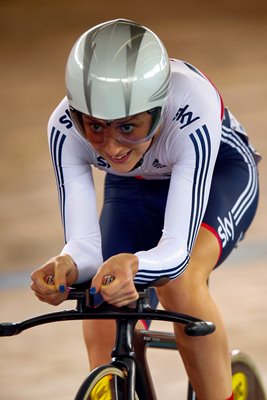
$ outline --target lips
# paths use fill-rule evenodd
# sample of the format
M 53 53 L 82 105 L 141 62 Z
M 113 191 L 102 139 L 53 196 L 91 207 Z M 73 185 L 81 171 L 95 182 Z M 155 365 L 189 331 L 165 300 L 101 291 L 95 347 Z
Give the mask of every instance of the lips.
M 108 155 L 108 158 L 114 163 L 118 164 L 123 163 L 128 160 L 129 157 L 131 152 L 133 151 L 131 150 L 128 151 L 128 152 L 118 155 L 114 156 Z

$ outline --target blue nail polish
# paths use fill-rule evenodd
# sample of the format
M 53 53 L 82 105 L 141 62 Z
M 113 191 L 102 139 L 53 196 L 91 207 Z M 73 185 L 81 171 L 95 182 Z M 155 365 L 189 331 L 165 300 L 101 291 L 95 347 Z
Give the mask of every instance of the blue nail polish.
M 59 288 L 60 293 L 65 293 L 65 286 L 64 285 L 60 285 Z
M 95 287 L 91 287 L 89 292 L 91 293 L 89 294 L 95 294 L 96 292 L 96 288 Z

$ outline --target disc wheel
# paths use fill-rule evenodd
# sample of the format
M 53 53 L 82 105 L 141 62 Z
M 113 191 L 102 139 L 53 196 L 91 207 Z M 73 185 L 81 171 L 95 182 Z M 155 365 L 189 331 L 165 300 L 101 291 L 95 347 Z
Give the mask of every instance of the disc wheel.
M 252 361 L 250 357 L 245 354 L 235 350 L 232 354 L 232 385 L 234 393 L 234 400 L 266 400 L 266 396 L 264 390 L 260 376 L 257 369 L 255 365 Z
M 82 384 L 74 400 L 127 400 L 126 385 L 126 377 L 122 370 L 118 368 L 111 365 L 105 365 L 107 366 L 102 366 L 92 371 Z M 135 392 L 134 400 L 139 400 L 138 396 Z

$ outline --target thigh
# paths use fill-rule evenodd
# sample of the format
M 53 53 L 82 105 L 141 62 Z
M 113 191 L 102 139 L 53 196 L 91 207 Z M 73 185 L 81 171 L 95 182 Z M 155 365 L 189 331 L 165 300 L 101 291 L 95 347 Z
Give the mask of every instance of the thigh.
M 164 216 L 169 186 L 169 180 L 157 180 L 153 181 L 139 180 L 135 178 L 120 177 L 107 174 L 105 182 L 104 202 L 100 218 L 100 225 L 102 240 L 102 249 L 104 260 L 116 254 L 125 252 L 132 253 L 143 250 L 148 250 L 158 245 L 161 236 L 164 222 Z M 158 301 L 155 291 L 151 291 L 151 306 L 156 308 Z
M 237 134 L 233 134 L 222 144 L 224 150 L 215 167 L 207 208 L 201 225 L 212 231 L 217 238 L 220 246 L 220 253 L 216 266 L 222 263 L 229 255 L 243 237 L 250 225 L 256 212 L 258 201 L 258 174 L 256 165 L 251 151 L 247 145 Z
M 116 254 L 124 252 L 134 253 L 141 250 L 148 250 L 156 246 L 162 234 L 162 230 L 164 222 L 164 215 L 168 191 L 169 183 L 164 181 L 151 181 L 139 180 L 135 178 L 121 177 L 107 174 L 105 182 L 104 202 L 100 218 L 100 225 L 102 240 L 102 248 L 104 260 Z

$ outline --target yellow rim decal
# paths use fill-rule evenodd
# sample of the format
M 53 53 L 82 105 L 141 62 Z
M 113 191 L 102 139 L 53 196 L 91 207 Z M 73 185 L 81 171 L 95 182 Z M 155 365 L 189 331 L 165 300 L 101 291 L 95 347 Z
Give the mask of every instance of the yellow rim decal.
M 112 375 L 106 375 L 108 376 L 104 376 L 94 387 L 91 392 L 90 396 L 90 400 L 108 400 L 112 399 L 112 395 L 110 382 L 112 378 Z
M 247 379 L 244 373 L 238 372 L 239 373 L 235 373 L 232 377 L 232 386 L 234 393 L 234 399 L 237 400 L 247 400 L 248 392 L 248 386 Z

